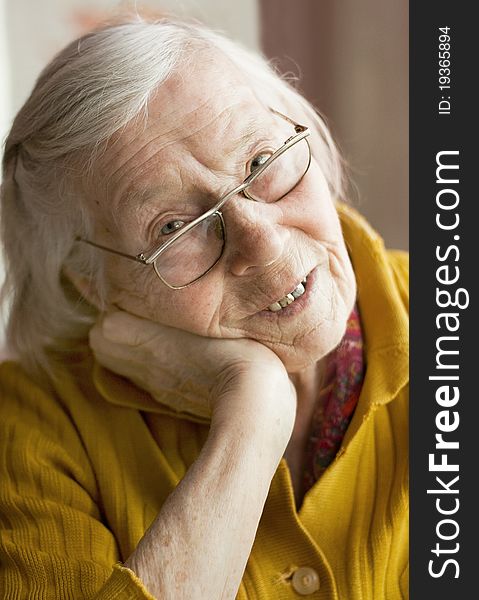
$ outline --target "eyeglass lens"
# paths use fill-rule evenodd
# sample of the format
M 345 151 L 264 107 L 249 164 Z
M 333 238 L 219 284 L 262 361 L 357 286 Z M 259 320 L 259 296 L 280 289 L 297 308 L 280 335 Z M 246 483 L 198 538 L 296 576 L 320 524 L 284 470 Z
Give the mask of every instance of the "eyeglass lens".
M 203 220 L 182 236 L 161 254 L 154 264 L 157 274 L 172 287 L 181 287 L 192 282 L 205 273 L 218 261 L 222 254 L 225 238 L 223 224 L 221 218 L 218 214 L 214 214 Z
M 309 147 L 306 140 L 302 140 L 287 150 L 273 161 L 265 170 L 246 190 L 246 195 L 260 202 L 269 203 L 276 202 L 288 194 L 297 185 L 304 175 L 309 165 Z

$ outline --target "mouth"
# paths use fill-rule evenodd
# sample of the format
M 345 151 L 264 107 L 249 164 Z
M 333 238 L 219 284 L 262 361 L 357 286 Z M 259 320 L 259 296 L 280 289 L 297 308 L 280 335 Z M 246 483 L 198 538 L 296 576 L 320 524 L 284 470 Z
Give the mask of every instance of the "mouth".
M 277 312 L 282 310 L 294 302 L 304 294 L 306 290 L 307 280 L 307 275 L 291 292 L 287 294 L 282 298 L 269 305 L 266 309 L 272 312 Z
M 279 316 L 285 316 L 296 313 L 305 306 L 311 290 L 314 279 L 314 274 L 315 268 L 310 273 L 303 277 L 301 281 L 288 293 L 283 297 L 278 299 L 266 307 L 260 312 L 265 315 L 270 313 L 271 317 L 273 313 Z

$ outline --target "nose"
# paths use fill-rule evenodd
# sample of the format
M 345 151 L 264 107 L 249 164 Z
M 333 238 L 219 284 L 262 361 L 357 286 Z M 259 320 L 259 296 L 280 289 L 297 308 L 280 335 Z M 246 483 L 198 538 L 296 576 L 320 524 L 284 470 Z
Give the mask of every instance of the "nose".
M 241 197 L 232 201 L 226 208 L 224 217 L 226 226 L 226 253 L 227 261 L 230 272 L 237 276 L 251 275 L 278 261 L 284 255 L 290 234 L 288 228 L 281 224 L 281 212 L 276 205 L 259 203 Z

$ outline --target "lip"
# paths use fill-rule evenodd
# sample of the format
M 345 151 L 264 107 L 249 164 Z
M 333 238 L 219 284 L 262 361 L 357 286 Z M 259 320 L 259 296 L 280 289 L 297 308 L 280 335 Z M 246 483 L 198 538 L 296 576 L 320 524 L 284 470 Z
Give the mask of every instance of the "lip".
M 267 309 L 263 310 L 257 313 L 263 317 L 273 319 L 280 318 L 285 318 L 296 315 L 300 312 L 309 304 L 312 293 L 315 291 L 316 285 L 317 266 L 307 275 L 307 283 L 305 293 L 293 302 L 287 306 L 278 311 L 271 311 Z

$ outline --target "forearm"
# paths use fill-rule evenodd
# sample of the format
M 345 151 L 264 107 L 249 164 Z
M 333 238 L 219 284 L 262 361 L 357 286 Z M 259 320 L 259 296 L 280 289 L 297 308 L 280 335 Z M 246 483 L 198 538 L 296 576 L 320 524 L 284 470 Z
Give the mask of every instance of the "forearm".
M 262 428 L 258 429 L 244 423 L 233 427 L 213 429 L 200 455 L 176 489 L 167 500 L 159 514 L 126 563 L 143 581 L 151 593 L 162 599 L 219 599 L 235 597 L 251 550 L 272 477 L 281 456 L 280 446 Z
M 121 313 L 115 318 L 113 332 L 120 332 L 120 339 L 104 337 L 101 326 L 91 331 L 90 341 L 101 363 L 143 386 L 153 397 L 173 407 L 184 406 L 184 393 L 188 391 L 189 409 L 202 408 L 212 418 L 209 436 L 199 456 L 179 485 L 167 499 L 155 520 L 125 564 L 139 576 L 151 593 L 162 600 L 216 600 L 235 597 L 250 553 L 273 475 L 290 438 L 295 420 L 296 393 L 283 364 L 276 354 L 261 344 L 249 339 L 220 339 L 201 337 Z

